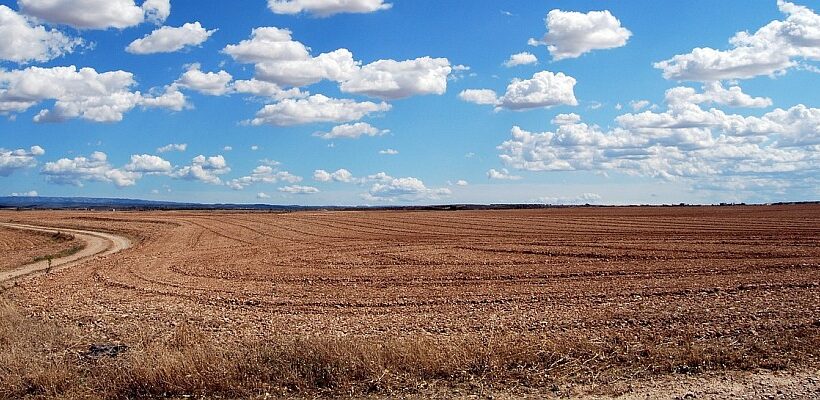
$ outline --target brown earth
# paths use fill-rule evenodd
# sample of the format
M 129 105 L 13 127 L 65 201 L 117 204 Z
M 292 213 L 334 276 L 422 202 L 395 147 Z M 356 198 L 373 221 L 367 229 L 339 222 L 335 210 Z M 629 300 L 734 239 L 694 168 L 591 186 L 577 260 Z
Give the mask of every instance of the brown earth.
M 89 231 L 70 228 L 49 228 L 36 225 L 5 223 L 0 221 L 0 227 L 20 230 L 40 234 L 46 234 L 57 240 L 70 240 L 76 242 L 71 248 L 56 253 L 34 258 L 32 262 L 4 271 L 0 271 L 0 289 L 18 284 L 20 280 L 39 274 L 49 274 L 87 262 L 92 257 L 113 254 L 131 246 L 131 241 L 127 238 L 117 235 L 100 232 Z
M 566 208 L 538 210 L 434 212 L 310 212 L 288 213 L 196 212 L 0 212 L 0 221 L 49 221 L 49 225 L 112 232 L 132 238 L 135 247 L 51 275 L 27 281 L 5 294 L 27 317 L 74 329 L 83 343 L 176 343 L 181 329 L 195 329 L 198 340 L 230 353 L 224 357 L 233 361 L 240 349 L 292 340 L 308 340 L 276 349 L 278 356 L 303 357 L 302 349 L 336 349 L 321 360 L 352 356 L 355 361 L 325 371 L 329 376 L 300 384 L 278 382 L 293 393 L 404 393 L 425 393 L 426 387 L 467 385 L 467 394 L 488 386 L 507 393 L 545 392 L 554 386 L 594 387 L 593 393 L 611 395 L 628 392 L 619 383 L 716 371 L 816 371 L 820 354 L 820 206 Z M 219 391 L 201 384 L 170 392 L 178 393 Z M 258 387 L 240 393 L 258 393 Z
M 0 271 L 5 271 L 51 256 L 55 258 L 79 250 L 84 243 L 68 233 L 57 234 L 50 232 L 37 232 L 0 226 L 0 263 Z

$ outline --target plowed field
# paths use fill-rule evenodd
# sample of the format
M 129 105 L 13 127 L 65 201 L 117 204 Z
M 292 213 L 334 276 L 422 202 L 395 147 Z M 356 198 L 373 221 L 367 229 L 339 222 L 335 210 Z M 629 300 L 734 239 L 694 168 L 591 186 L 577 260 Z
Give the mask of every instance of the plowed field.
M 492 347 L 494 339 L 549 354 L 549 365 L 520 367 L 542 368 L 540 374 L 559 373 L 594 383 L 598 373 L 608 378 L 727 369 L 768 368 L 777 369 L 816 364 L 820 346 L 820 205 L 805 206 L 577 208 L 501 211 L 415 212 L 394 211 L 265 213 L 219 212 L 48 212 L 0 213 L 1 221 L 49 221 L 49 225 L 115 232 L 133 238 L 135 247 L 44 278 L 28 281 L 5 295 L 31 315 L 47 317 L 61 324 L 76 326 L 90 338 L 128 343 L 147 330 L 162 338 L 181 325 L 196 326 L 210 340 L 225 344 L 267 340 L 273 336 L 345 338 L 368 341 L 425 339 L 433 343 L 480 342 Z
M 79 248 L 83 244 L 69 234 L 54 235 L 55 234 L 0 227 L 0 263 L 0 271 L 12 269 L 34 261 L 39 258 L 44 258 L 50 255 L 56 257 Z

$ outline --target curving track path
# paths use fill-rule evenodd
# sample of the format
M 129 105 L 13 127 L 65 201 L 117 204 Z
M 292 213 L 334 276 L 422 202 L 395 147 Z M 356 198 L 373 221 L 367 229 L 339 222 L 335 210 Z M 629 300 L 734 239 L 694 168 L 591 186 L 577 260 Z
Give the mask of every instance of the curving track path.
M 62 228 L 54 228 L 32 225 L 12 223 L 0 223 L 0 226 L 10 228 L 50 233 L 65 232 L 73 234 L 87 244 L 83 249 L 71 255 L 52 260 L 52 271 L 68 268 L 82 263 L 95 256 L 112 254 L 131 247 L 132 243 L 128 238 L 107 233 L 85 230 Z M 36 262 L 30 263 L 8 271 L 0 272 L 0 284 L 44 271 L 49 267 L 46 260 Z

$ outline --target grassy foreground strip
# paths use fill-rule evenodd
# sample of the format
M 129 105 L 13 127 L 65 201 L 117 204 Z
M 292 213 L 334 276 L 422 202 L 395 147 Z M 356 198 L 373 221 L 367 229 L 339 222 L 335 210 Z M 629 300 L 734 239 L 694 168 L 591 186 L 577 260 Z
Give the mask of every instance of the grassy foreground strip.
M 78 331 L 22 315 L 8 300 L 0 300 L 0 398 L 53 397 L 131 398 L 200 395 L 227 397 L 344 395 L 382 394 L 387 395 L 419 393 L 432 387 L 488 387 L 513 392 L 518 388 L 548 388 L 569 383 L 606 385 L 620 380 L 669 374 L 727 370 L 778 369 L 814 362 L 820 354 L 820 333 L 817 327 L 797 327 L 788 334 L 739 338 L 696 338 L 685 332 L 665 331 L 660 326 L 655 337 L 631 337 L 629 332 L 619 331 L 595 340 L 573 337 L 505 334 L 480 338 L 473 336 L 410 340 L 388 337 L 293 337 L 272 335 L 264 340 L 245 343 L 216 343 L 190 326 L 181 326 L 158 340 L 156 332 L 139 332 L 134 343 L 125 343 L 127 349 L 115 356 L 89 354 L 89 342 L 81 337 Z

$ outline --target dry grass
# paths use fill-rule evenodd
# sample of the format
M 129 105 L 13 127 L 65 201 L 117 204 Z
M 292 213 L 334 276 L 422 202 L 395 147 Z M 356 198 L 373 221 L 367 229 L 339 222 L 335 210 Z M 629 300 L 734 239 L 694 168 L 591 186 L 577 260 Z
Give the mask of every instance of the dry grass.
M 74 390 L 75 380 L 80 376 L 74 358 L 79 343 L 71 341 L 77 336 L 52 324 L 45 323 L 24 317 L 8 301 L 0 300 L 0 362 L 0 398 L 18 398 L 26 396 L 53 396 L 70 393 Z
M 158 339 L 159 332 L 140 332 L 124 352 L 115 357 L 86 355 L 90 343 L 82 338 L 80 332 L 21 315 L 8 301 L 0 303 L 0 387 L 0 398 L 42 397 L 149 398 L 190 395 L 241 398 L 270 394 L 276 396 L 354 395 L 373 394 L 391 395 L 417 393 L 431 387 L 499 387 L 513 392 L 518 388 L 547 388 L 568 382 L 607 385 L 621 380 L 675 373 L 693 373 L 718 370 L 780 369 L 815 362 L 820 354 L 820 334 L 817 327 L 807 326 L 785 335 L 760 341 L 751 336 L 746 341 L 708 340 L 691 336 L 689 332 L 663 331 L 663 335 L 651 337 L 632 337 L 626 332 L 594 339 L 574 337 L 500 334 L 482 338 L 468 337 L 402 339 L 387 337 L 290 337 L 274 334 L 264 340 L 244 343 L 217 343 L 191 326 L 179 326 L 169 335 Z
M 51 254 L 38 256 L 34 257 L 32 261 L 35 262 L 52 259 L 56 259 L 70 256 L 80 251 L 85 247 L 81 244 L 77 244 L 69 248 L 61 250 L 59 252 Z

